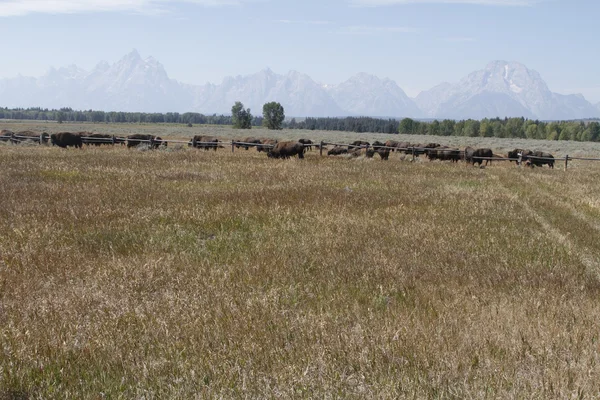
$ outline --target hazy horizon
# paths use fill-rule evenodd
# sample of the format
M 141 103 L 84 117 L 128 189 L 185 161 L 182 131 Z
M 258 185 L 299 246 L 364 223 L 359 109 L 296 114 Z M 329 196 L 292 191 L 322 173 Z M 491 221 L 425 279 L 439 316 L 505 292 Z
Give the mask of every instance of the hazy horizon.
M 90 71 L 100 61 L 115 62 L 134 48 L 144 57 L 152 56 L 162 63 L 172 79 L 191 84 L 220 83 L 227 76 L 247 75 L 268 68 L 279 74 L 294 70 L 307 74 L 320 83 L 337 84 L 360 72 L 394 80 L 411 98 L 443 82 L 456 82 L 472 71 L 479 70 L 492 60 L 516 61 L 539 72 L 552 91 L 565 94 L 580 93 L 592 103 L 600 102 L 600 78 L 594 69 L 599 56 L 590 51 L 600 30 L 594 22 L 600 5 L 590 1 L 580 1 L 575 4 L 562 0 L 332 0 L 325 4 L 316 1 L 234 0 L 131 0 L 116 2 L 112 0 L 69 1 L 61 0 L 45 3 L 32 0 L 0 1 L 0 33 L 9 39 L 4 47 L 4 53 L 10 55 L 0 70 L 0 78 L 11 78 L 18 75 L 40 77 L 51 67 L 59 68 L 73 64 Z

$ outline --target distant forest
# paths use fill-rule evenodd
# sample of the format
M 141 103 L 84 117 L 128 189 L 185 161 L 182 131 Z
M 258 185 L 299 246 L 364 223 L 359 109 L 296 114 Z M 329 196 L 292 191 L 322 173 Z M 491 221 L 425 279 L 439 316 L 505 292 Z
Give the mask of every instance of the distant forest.
M 406 118 L 399 121 L 378 119 L 363 117 L 348 117 L 346 118 L 307 118 L 303 121 L 297 123 L 292 119 L 285 127 L 297 129 L 391 133 L 445 136 L 488 137 L 507 138 L 519 138 L 557 140 L 590 141 L 600 141 L 600 124 L 597 120 L 581 121 L 566 121 L 546 122 L 521 118 L 500 118 L 477 120 L 464 120 L 458 121 L 447 119 L 440 121 L 436 120 L 424 122 Z
M 192 112 L 184 113 L 171 112 L 167 113 L 118 112 L 109 112 L 89 110 L 79 111 L 68 108 L 62 108 L 57 110 L 53 110 L 38 108 L 16 109 L 0 108 L 0 119 L 31 120 L 47 120 L 56 121 L 60 123 L 65 122 L 121 123 L 166 123 L 189 124 L 228 125 L 232 125 L 232 115 L 206 115 Z M 253 126 L 262 126 L 262 116 L 254 116 L 252 123 Z
M 575 121 L 555 121 L 549 122 L 519 118 L 500 118 L 477 120 L 464 120 L 458 121 L 447 119 L 440 121 L 419 121 L 407 118 L 401 120 L 364 117 L 347 117 L 343 118 L 308 118 L 298 121 L 294 118 L 284 123 L 284 128 L 294 129 L 344 131 L 363 133 L 369 132 L 395 134 L 410 134 L 450 136 L 484 137 L 587 141 L 600 141 L 600 124 L 597 120 Z M 156 113 L 85 111 L 78 111 L 67 108 L 52 110 L 39 108 L 17 109 L 0 108 L 0 119 L 31 120 L 49 120 L 61 122 L 128 123 L 166 123 L 189 124 L 232 125 L 232 115 L 206 115 L 198 113 Z M 252 126 L 262 126 L 262 116 L 253 116 Z

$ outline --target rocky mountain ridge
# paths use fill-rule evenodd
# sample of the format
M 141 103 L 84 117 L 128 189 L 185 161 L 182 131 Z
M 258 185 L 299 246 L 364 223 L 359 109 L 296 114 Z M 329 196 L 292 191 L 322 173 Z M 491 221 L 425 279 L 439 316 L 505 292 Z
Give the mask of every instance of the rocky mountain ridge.
M 493 61 L 482 70 L 473 72 L 454 84 L 444 83 L 421 93 L 413 100 L 393 81 L 364 73 L 359 73 L 338 85 L 327 85 L 316 82 L 308 75 L 295 71 L 280 75 L 267 68 L 254 74 L 225 78 L 221 84 L 189 85 L 170 78 L 162 64 L 152 57 L 143 58 L 134 50 L 112 65 L 102 61 L 90 72 L 73 65 L 61 68 L 51 68 L 40 78 L 21 77 L 0 80 L 0 106 L 89 109 L 109 111 L 150 112 L 193 112 L 229 114 L 234 101 L 240 101 L 255 114 L 260 114 L 263 103 L 276 100 L 283 105 L 288 116 L 310 117 L 369 116 L 375 117 L 450 118 L 454 119 L 514 116 L 541 119 L 572 119 L 600 117 L 600 104 L 593 105 L 580 95 L 564 95 L 552 93 L 539 74 L 516 62 Z

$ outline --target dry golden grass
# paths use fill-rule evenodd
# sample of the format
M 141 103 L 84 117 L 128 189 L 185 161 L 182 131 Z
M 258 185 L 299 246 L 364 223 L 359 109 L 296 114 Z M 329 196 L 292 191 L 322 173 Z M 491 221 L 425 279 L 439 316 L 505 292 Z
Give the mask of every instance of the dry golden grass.
M 0 398 L 241 398 L 592 398 L 600 396 L 600 240 L 600 165 L 574 162 L 572 170 L 520 169 L 506 163 L 482 169 L 436 162 L 420 162 L 322 158 L 314 151 L 303 160 L 271 160 L 253 150 L 208 152 L 186 149 L 146 152 L 118 147 L 80 150 L 0 145 Z

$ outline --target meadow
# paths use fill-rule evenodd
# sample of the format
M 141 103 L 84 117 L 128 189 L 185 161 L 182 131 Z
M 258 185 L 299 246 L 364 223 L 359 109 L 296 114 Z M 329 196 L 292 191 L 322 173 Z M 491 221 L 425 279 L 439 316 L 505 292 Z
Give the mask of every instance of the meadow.
M 273 160 L 253 150 L 200 151 L 179 145 L 156 151 L 110 147 L 60 150 L 54 146 L 0 144 L 0 399 L 99 398 L 595 398 L 600 397 L 600 163 L 573 161 L 569 169 L 521 168 L 505 161 L 485 168 L 421 160 L 414 163 L 395 154 L 388 160 L 320 157 L 317 151 L 308 152 L 304 160 Z M 271 132 L 263 130 L 241 133 L 225 127 L 131 126 L 132 133 L 154 133 L 175 139 L 210 133 L 227 139 L 248 135 L 339 140 L 391 138 L 387 135 L 294 131 Z M 599 144 L 537 141 L 523 144 L 561 155 L 600 155 Z M 87 130 L 118 135 L 131 127 L 113 125 L 46 126 L 30 123 L 0 125 L 10 130 L 37 129 L 50 132 Z M 491 146 L 498 152 L 523 145 L 517 141 L 426 137 L 445 144 Z

